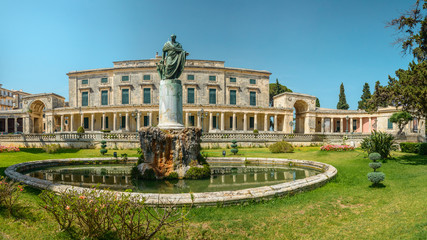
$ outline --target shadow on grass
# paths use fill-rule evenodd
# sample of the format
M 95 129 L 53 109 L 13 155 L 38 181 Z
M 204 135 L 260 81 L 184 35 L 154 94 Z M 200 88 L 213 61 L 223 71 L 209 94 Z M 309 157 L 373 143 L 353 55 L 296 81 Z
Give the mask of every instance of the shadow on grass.
M 376 183 L 378 184 L 373 184 L 368 187 L 375 189 L 376 188 L 384 188 L 387 186 L 382 183 Z
M 21 148 L 20 151 L 23 152 L 34 154 L 45 153 L 45 151 L 41 148 Z M 56 153 L 76 153 L 80 151 L 80 149 L 76 148 L 59 148 Z
M 402 155 L 404 156 L 400 156 L 395 159 L 398 163 L 410 165 L 427 165 L 427 156 L 423 155 Z

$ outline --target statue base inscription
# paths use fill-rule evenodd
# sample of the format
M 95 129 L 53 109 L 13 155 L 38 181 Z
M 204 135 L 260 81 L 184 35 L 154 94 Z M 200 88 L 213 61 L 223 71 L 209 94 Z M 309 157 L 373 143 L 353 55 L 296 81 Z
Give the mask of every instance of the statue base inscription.
M 166 80 L 161 80 L 159 90 L 159 123 L 158 127 L 162 129 L 184 129 L 183 121 L 182 98 L 182 90 L 181 81 L 177 79 L 164 79 Z

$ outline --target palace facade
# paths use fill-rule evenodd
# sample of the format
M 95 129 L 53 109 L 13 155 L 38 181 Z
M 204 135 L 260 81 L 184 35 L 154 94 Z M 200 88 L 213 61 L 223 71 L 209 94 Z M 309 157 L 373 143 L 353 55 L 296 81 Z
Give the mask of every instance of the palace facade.
M 347 133 L 358 134 L 369 133 L 374 129 L 395 134 L 398 130 L 396 125 L 389 121 L 390 116 L 397 111 L 394 107 L 383 108 L 372 114 L 359 110 L 342 110 L 319 108 L 315 107 L 316 97 L 299 93 L 283 93 L 274 97 L 274 107 L 269 106 L 269 77 L 271 73 L 267 71 L 225 67 L 223 61 L 197 60 L 187 60 L 184 72 L 180 78 L 182 83 L 184 125 L 188 127 L 201 127 L 205 133 L 223 133 L 242 132 L 252 133 L 255 129 L 262 133 L 276 132 L 291 134 L 338 134 Z M 155 59 L 123 61 L 114 62 L 114 67 L 69 72 L 69 102 L 65 102 L 65 98 L 53 93 L 34 94 L 22 97 L 22 109 L 4 111 L 0 111 L 0 132 L 9 133 L 14 132 L 37 133 L 74 132 L 81 126 L 88 132 L 135 132 L 142 127 L 157 125 L 159 120 L 158 111 L 160 79 L 156 69 L 156 63 L 161 59 L 157 54 Z M 405 127 L 405 133 L 425 136 L 424 120 L 416 119 Z

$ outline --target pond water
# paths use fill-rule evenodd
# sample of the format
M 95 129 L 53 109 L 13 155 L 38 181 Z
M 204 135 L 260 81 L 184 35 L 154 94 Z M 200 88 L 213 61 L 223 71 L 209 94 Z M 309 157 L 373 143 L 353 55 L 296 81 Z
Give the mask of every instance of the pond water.
M 210 164 L 212 174 L 210 178 L 199 180 L 139 180 L 135 181 L 131 179 L 130 173 L 133 165 L 118 165 L 110 164 L 108 165 L 81 165 L 61 166 L 38 169 L 25 173 L 26 175 L 37 178 L 51 181 L 55 183 L 84 187 L 91 187 L 96 186 L 101 189 L 107 189 L 123 191 L 127 189 L 131 189 L 135 192 L 152 193 L 176 193 L 199 192 L 211 192 L 237 190 L 278 184 L 308 177 L 316 175 L 321 172 L 311 169 L 263 164 L 261 165 L 251 164 L 246 166 L 241 164 Z

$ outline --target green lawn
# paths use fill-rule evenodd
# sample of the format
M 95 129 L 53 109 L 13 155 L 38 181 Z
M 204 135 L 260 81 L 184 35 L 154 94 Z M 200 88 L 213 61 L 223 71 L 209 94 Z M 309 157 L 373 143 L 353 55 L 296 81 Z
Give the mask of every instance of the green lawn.
M 393 152 L 394 160 L 390 160 L 379 169 L 386 174 L 385 188 L 370 188 L 370 183 L 365 175 L 372 170 L 368 165 L 369 161 L 364 153 L 359 151 L 347 152 L 321 152 L 318 147 L 296 148 L 295 153 L 285 154 L 271 154 L 266 148 L 240 148 L 238 157 L 273 157 L 314 160 L 331 164 L 338 169 L 338 176 L 324 187 L 308 192 L 289 197 L 275 199 L 260 203 L 252 203 L 238 206 L 198 208 L 193 209 L 188 217 L 189 223 L 188 238 L 197 239 L 359 239 L 427 239 L 427 159 L 418 155 Z M 38 207 L 38 190 L 27 188 L 22 201 L 23 210 L 9 217 L 4 209 L 0 210 L 0 238 L 9 239 L 70 239 L 69 235 L 59 232 L 57 224 Z M 2 173 L 6 167 L 16 163 L 41 159 L 79 157 L 100 157 L 99 150 L 68 150 L 62 153 L 48 154 L 25 150 L 19 153 L 0 153 L 0 166 Z M 222 156 L 222 149 L 203 151 L 210 156 Z M 173 231 L 156 236 L 164 239 L 171 239 Z M 117 150 L 118 154 L 125 152 L 132 156 L 136 154 L 136 150 Z M 231 154 L 227 148 L 227 155 Z M 113 150 L 108 150 L 111 155 Z

